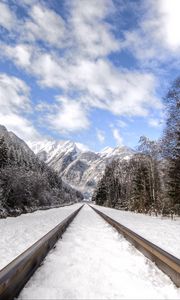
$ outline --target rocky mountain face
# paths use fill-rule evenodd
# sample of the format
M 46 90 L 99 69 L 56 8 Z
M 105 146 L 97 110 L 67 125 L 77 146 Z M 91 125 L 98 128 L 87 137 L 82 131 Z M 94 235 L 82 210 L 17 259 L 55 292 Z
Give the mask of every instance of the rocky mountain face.
M 134 152 L 133 150 L 127 147 L 120 147 L 112 148 L 108 147 L 97 153 L 90 151 L 84 151 L 79 148 L 77 144 L 71 141 L 48 141 L 44 142 L 35 143 L 30 145 L 31 149 L 35 152 L 40 159 L 44 161 L 61 175 L 64 181 L 74 187 L 81 191 L 86 199 L 90 198 L 96 186 L 98 181 L 100 180 L 104 173 L 105 168 L 112 160 L 117 158 L 121 160 L 127 159 L 127 160 L 133 156 Z

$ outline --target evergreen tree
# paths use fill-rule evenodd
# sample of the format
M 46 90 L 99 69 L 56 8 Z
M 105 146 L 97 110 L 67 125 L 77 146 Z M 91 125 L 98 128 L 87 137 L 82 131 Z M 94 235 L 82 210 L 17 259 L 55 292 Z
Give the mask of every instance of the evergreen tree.
M 155 212 L 160 210 L 159 199 L 160 188 L 159 179 L 158 181 L 159 175 L 158 170 L 159 169 L 155 168 L 152 175 L 152 158 L 150 155 L 142 154 L 135 154 L 130 160 L 126 161 L 127 160 L 122 161 L 114 160 L 106 167 L 104 175 L 98 184 L 95 192 L 93 196 L 93 200 L 95 200 L 97 204 L 106 206 L 110 207 L 114 207 L 126 210 L 130 210 L 139 212 L 144 213 Z M 155 196 L 158 201 L 154 201 L 154 195 L 152 187 L 152 182 L 156 182 L 157 179 L 157 185 L 154 186 L 155 192 L 156 190 Z
M 4 168 L 7 165 L 8 161 L 8 149 L 3 136 L 2 138 L 1 136 L 0 141 L 0 168 Z
M 175 81 L 164 99 L 164 101 L 166 108 L 166 112 L 167 116 L 166 125 L 164 132 L 163 147 L 165 157 L 168 161 L 168 175 L 167 179 L 168 185 L 168 192 L 171 202 L 171 207 L 174 212 L 180 214 L 180 77 L 175 80 Z
M 132 182 L 132 197 L 133 201 L 131 209 L 138 211 L 136 212 L 141 212 L 143 213 L 148 212 L 152 202 L 150 190 L 150 183 L 149 185 L 150 177 L 150 172 L 148 164 L 148 163 L 144 158 L 137 161 L 136 162 L 136 166 L 134 170 L 134 174 Z
M 107 187 L 105 181 L 105 177 L 103 177 L 99 182 L 92 198 L 92 200 L 96 202 L 97 205 L 104 205 L 106 203 L 107 199 Z

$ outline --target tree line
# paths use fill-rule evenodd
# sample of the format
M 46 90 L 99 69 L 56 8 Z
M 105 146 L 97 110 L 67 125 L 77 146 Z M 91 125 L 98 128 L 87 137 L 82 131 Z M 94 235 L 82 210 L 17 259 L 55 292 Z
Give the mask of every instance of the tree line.
M 166 118 L 166 122 L 162 137 L 159 141 L 152 141 L 143 135 L 140 139 L 136 154 L 128 160 L 118 161 L 120 160 L 114 160 L 106 167 L 105 172 L 102 178 L 99 182 L 95 190 L 92 198 L 97 204 L 120 209 L 134 211 L 142 213 L 152 213 L 166 215 L 170 215 L 175 214 L 180 215 L 180 77 L 175 80 L 164 99 Z

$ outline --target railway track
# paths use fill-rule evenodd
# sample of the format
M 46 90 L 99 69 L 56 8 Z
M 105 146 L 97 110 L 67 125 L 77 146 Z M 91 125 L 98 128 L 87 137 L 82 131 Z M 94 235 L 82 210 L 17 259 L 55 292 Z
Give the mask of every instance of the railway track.
M 81 209 L 84 206 L 82 205 L 79 209 L 74 212 L 62 222 L 53 229 L 28 249 L 20 255 L 13 261 L 3 269 L 0 272 L 0 300 L 9 300 L 13 299 L 18 296 L 20 292 L 33 274 L 40 265 L 45 257 L 52 248 Z M 140 251 L 147 257 L 154 262 L 164 273 L 170 277 L 177 287 L 180 287 L 180 260 L 166 252 L 160 248 L 153 244 L 119 223 L 109 217 L 94 207 L 89 206 L 106 221 L 111 225 Z
M 13 299 L 18 296 L 20 292 L 23 288 L 27 282 L 36 270 L 41 264 L 43 260 L 51 249 L 52 249 L 61 236 L 62 236 L 66 229 L 76 216 L 79 212 L 83 206 L 83 205 L 74 212 L 58 225 L 50 231 L 20 255 L 4 268 L 0 272 L 0 300 L 9 300 Z
M 154 244 L 145 239 L 131 230 L 114 220 L 102 212 L 95 208 L 91 206 L 90 207 L 106 221 L 111 225 L 121 234 L 134 246 L 148 258 L 155 263 L 158 267 L 160 269 L 167 275 L 168 275 L 177 287 L 180 287 L 180 259 L 177 258 L 162 249 Z

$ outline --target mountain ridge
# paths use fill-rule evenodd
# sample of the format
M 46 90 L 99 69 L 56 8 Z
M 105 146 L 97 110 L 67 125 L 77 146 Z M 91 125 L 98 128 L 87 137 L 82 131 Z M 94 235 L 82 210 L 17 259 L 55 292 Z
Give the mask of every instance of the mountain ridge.
M 90 198 L 97 183 L 100 180 L 104 173 L 105 167 L 114 159 L 129 159 L 135 152 L 134 150 L 125 146 L 112 148 L 108 146 L 99 152 L 94 152 L 90 150 L 82 150 L 78 147 L 78 143 L 69 140 L 59 141 L 47 140 L 44 142 L 40 142 L 32 144 L 31 143 L 31 147 L 39 158 L 45 162 L 60 174 L 65 182 L 69 184 L 73 187 L 79 190 L 83 193 L 85 198 Z

